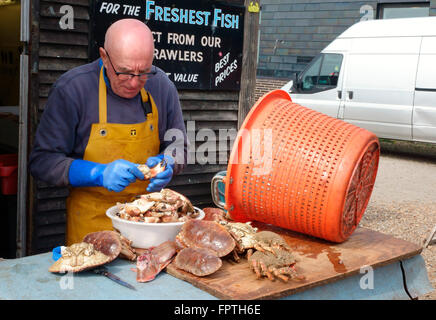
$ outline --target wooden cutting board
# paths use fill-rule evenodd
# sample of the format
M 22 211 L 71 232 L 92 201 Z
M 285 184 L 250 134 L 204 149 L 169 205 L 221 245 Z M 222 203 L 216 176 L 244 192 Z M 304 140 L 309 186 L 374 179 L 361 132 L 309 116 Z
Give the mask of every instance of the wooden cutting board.
M 223 265 L 218 271 L 211 275 L 204 277 L 198 277 L 179 269 L 172 262 L 166 269 L 167 273 L 180 279 L 184 280 L 201 289 L 221 299 L 274 299 L 290 295 L 310 288 L 328 283 L 359 273 L 362 266 L 377 267 L 414 256 L 421 252 L 423 248 L 416 244 L 361 227 L 357 228 L 348 240 L 340 244 L 333 243 L 273 226 L 256 222 L 252 224 L 260 230 L 269 230 L 280 234 L 294 250 L 294 254 L 297 259 L 296 269 L 300 275 L 305 276 L 305 280 L 291 280 L 285 283 L 280 280 L 271 281 L 265 278 L 257 280 L 255 274 L 251 271 L 245 258 L 241 259 L 239 263 L 234 262 L 230 259 L 223 260 Z

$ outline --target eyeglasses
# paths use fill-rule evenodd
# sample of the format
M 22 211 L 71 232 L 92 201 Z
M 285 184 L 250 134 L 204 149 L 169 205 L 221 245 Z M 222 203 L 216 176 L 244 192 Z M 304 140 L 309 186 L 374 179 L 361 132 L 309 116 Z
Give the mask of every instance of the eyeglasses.
M 111 61 L 110 57 L 108 53 L 105 48 L 105 50 L 106 54 L 113 69 L 118 78 L 123 81 L 129 80 L 136 76 L 140 79 L 138 80 L 144 81 L 149 79 L 154 76 L 157 72 L 156 67 L 152 65 L 151 70 L 150 72 L 136 74 L 121 72 L 117 72 L 114 66 Z

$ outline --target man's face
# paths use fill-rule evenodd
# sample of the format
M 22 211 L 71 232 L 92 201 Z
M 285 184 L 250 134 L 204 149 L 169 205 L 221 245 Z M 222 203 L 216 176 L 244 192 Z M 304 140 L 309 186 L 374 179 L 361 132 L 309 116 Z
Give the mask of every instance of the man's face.
M 152 60 L 148 62 L 146 57 L 124 57 L 121 55 L 114 55 L 102 48 L 101 49 L 101 54 L 112 89 L 118 96 L 125 98 L 132 98 L 136 96 L 144 86 L 147 80 L 146 79 L 142 80 L 137 76 L 130 76 L 122 75 L 119 73 L 138 74 L 146 73 L 150 71 L 152 64 Z

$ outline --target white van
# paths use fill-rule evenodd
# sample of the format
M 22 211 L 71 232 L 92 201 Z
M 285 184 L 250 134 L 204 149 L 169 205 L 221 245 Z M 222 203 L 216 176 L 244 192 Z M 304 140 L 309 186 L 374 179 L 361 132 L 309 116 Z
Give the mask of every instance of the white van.
M 302 72 L 282 88 L 289 93 L 294 102 L 372 131 L 380 138 L 385 138 L 436 143 L 436 17 L 413 18 L 363 21 L 356 23 L 331 42 Z

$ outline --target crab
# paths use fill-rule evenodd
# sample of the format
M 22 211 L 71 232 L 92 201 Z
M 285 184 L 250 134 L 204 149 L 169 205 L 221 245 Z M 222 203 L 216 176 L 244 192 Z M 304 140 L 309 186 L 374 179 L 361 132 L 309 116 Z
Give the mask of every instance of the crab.
M 265 276 L 272 281 L 278 278 L 286 282 L 289 280 L 289 276 L 294 279 L 300 280 L 304 279 L 297 272 L 294 267 L 296 261 L 294 257 L 290 252 L 278 249 L 273 249 L 270 251 L 264 251 L 266 252 L 258 251 L 254 252 L 248 259 L 249 265 L 251 269 L 255 272 L 258 279 L 259 279 Z
M 292 250 L 283 238 L 279 235 L 270 231 L 262 231 L 257 233 L 253 236 L 253 240 L 256 242 L 255 249 L 259 251 L 252 252 L 250 248 L 247 254 L 247 256 L 250 268 L 256 273 L 258 279 L 265 276 L 270 280 L 274 280 L 276 277 L 286 282 L 289 280 L 289 276 L 294 279 L 299 280 L 304 280 L 303 276 L 299 275 L 295 269 L 295 265 L 297 261 L 291 252 Z
M 257 242 L 252 238 L 258 229 L 251 226 L 251 222 L 243 223 L 230 221 L 227 212 L 218 208 L 208 207 L 203 209 L 205 216 L 204 220 L 214 221 L 225 227 L 226 229 L 234 239 L 236 243 L 235 248 L 233 252 L 233 256 L 234 260 L 239 261 L 239 254 L 246 252 L 246 250 L 251 248 L 255 248 Z
M 62 255 L 49 269 L 50 272 L 57 273 L 71 272 L 75 273 L 94 268 L 96 267 L 110 262 L 117 258 L 121 251 L 122 245 L 119 235 L 113 231 L 101 231 L 88 234 L 84 237 L 82 242 L 73 244 L 67 247 L 62 251 Z
M 138 195 L 136 199 L 131 202 L 125 203 L 117 203 L 118 209 L 117 216 L 123 219 L 136 222 L 154 223 L 179 222 L 186 221 L 193 218 L 197 218 L 199 214 L 194 208 L 191 203 L 186 197 L 179 193 L 170 189 L 163 189 L 159 192 L 155 192 L 147 194 Z
M 257 246 L 254 236 L 258 229 L 251 226 L 250 222 L 245 223 L 235 222 L 230 222 L 226 220 L 221 220 L 218 222 L 226 228 L 226 229 L 234 239 L 236 244 L 233 253 L 233 259 L 238 262 L 240 259 L 239 255 Z
M 230 220 L 228 213 L 222 209 L 218 208 L 211 207 L 207 207 L 202 209 L 204 211 L 205 215 L 204 220 L 208 220 L 212 221 L 221 222 L 223 221 L 226 222 Z
M 166 203 L 166 208 L 164 208 L 164 211 L 173 210 L 177 211 L 183 214 L 191 214 L 195 211 L 193 206 L 191 202 L 183 195 L 171 189 L 166 188 L 158 192 L 142 195 L 139 197 L 148 201 L 161 202 Z
M 206 214 L 204 220 L 209 220 L 217 222 L 221 225 L 224 226 L 236 242 L 235 253 L 240 254 L 246 252 L 249 256 L 253 251 L 253 249 L 264 252 L 264 251 L 268 251 L 272 252 L 272 248 L 278 248 L 290 251 L 292 249 L 287 245 L 286 241 L 277 234 L 269 231 L 258 232 L 258 228 L 252 226 L 250 221 L 245 223 L 229 221 L 227 217 L 227 214 L 224 210 L 216 208 L 204 208 L 203 210 Z
M 273 249 L 275 248 L 287 251 L 291 251 L 291 249 L 283 238 L 271 231 L 264 231 L 258 232 L 258 228 L 252 227 L 251 222 L 243 223 L 236 222 L 220 221 L 220 224 L 224 226 L 236 241 L 234 257 L 237 262 L 239 259 L 239 254 L 247 253 L 247 257 L 248 259 L 254 250 L 264 252 L 268 251 L 274 253 Z
M 260 231 L 253 235 L 253 248 L 261 252 L 269 252 L 276 255 L 283 251 L 287 252 L 291 252 L 292 250 L 290 246 L 287 243 L 281 236 L 276 233 L 269 231 Z M 252 254 L 252 250 L 248 250 L 248 258 Z
M 138 282 L 147 282 L 152 280 L 170 263 L 175 259 L 175 265 L 179 268 L 199 276 L 204 276 L 213 273 L 221 267 L 222 263 L 220 257 L 226 255 L 234 249 L 235 245 L 234 239 L 230 235 L 223 226 L 211 221 L 191 220 L 187 220 L 183 225 L 180 232 L 176 237 L 175 241 L 167 241 L 156 247 L 146 249 L 141 255 L 137 257 L 137 264 L 136 269 Z M 154 195 L 150 194 L 150 199 L 158 201 L 162 195 Z M 175 196 L 169 203 L 176 203 L 180 198 Z M 169 195 L 176 195 L 172 193 Z
M 181 230 L 176 237 L 176 242 L 179 251 L 175 259 L 175 266 L 180 269 L 184 270 L 198 276 L 205 276 L 214 273 L 222 266 L 222 262 L 220 258 L 225 256 L 234 250 L 236 245 L 235 241 L 226 228 L 214 221 L 200 220 L 189 220 L 183 224 Z
M 181 230 L 176 237 L 176 242 L 180 248 L 193 247 L 205 248 L 215 252 L 218 257 L 222 257 L 230 253 L 234 249 L 236 244 L 234 240 L 224 227 L 213 221 L 201 220 L 189 220 L 183 224 Z
M 137 282 L 147 282 L 153 280 L 173 259 L 176 252 L 176 247 L 175 242 L 171 241 L 167 241 L 156 247 L 146 249 L 137 259 L 137 267 L 135 271 L 137 272 Z
M 211 274 L 218 270 L 222 265 L 221 258 L 233 253 L 234 260 L 240 261 L 240 254 L 246 253 L 249 266 L 256 274 L 258 279 L 264 276 L 271 280 L 278 278 L 284 281 L 288 281 L 290 277 L 299 280 L 305 278 L 298 275 L 294 267 L 296 261 L 292 253 L 292 249 L 282 237 L 276 233 L 269 231 L 259 231 L 250 222 L 244 223 L 227 221 L 219 218 L 219 222 L 203 220 L 191 221 L 183 226 L 181 231 L 176 237 L 176 241 L 181 249 L 175 259 L 175 266 L 197 276 L 203 276 Z M 209 218 L 215 218 L 211 214 Z
M 136 260 L 138 255 L 136 251 L 132 246 L 133 241 L 132 241 L 125 237 L 120 234 L 119 230 L 118 230 L 114 228 L 114 231 L 118 234 L 121 244 L 121 250 L 119 256 L 119 257 L 127 260 L 134 261 Z
M 196 247 L 189 247 L 185 248 L 178 253 L 175 259 L 175 263 L 176 267 L 191 273 L 197 276 L 204 276 L 209 275 L 217 271 L 222 265 L 222 260 L 217 256 L 215 251 L 206 248 Z
M 211 221 L 195 220 L 188 220 L 182 226 L 181 230 L 174 241 L 167 241 L 156 247 L 148 249 L 137 258 L 137 282 L 145 282 L 153 280 L 159 272 L 163 269 L 173 260 L 173 256 L 177 253 L 174 260 L 176 267 L 198 276 L 205 276 L 213 273 L 221 267 L 222 261 L 220 258 L 230 253 L 235 248 L 235 242 L 225 228 L 217 223 Z

